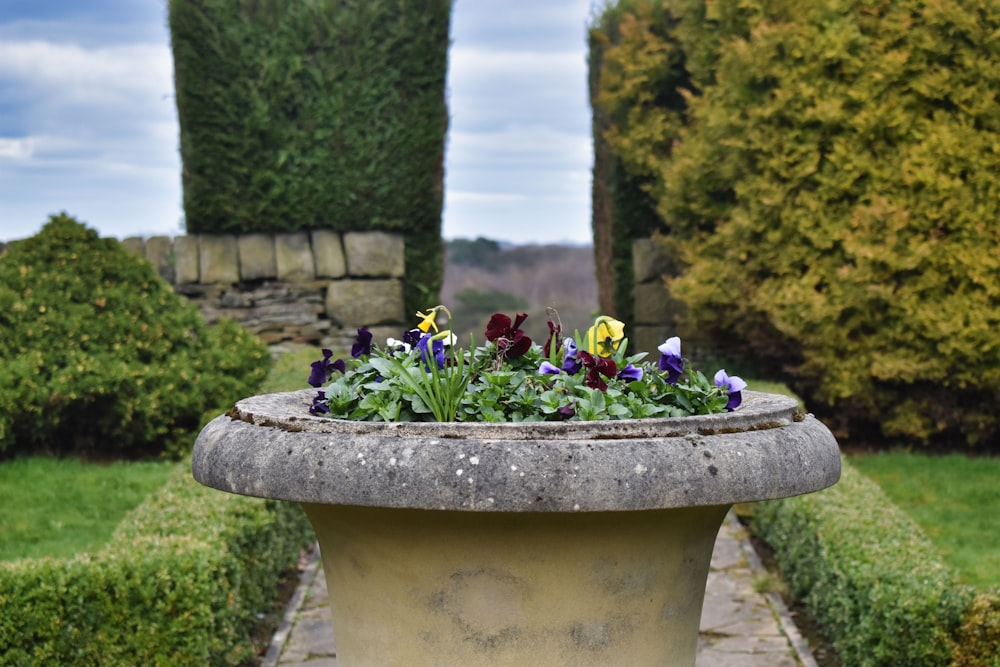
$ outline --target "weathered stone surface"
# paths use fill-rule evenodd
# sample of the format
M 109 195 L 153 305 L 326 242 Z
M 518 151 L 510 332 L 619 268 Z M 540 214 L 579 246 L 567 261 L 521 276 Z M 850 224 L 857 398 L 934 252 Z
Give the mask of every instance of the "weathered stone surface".
M 675 262 L 671 259 L 663 245 L 658 239 L 637 239 L 632 242 L 633 277 L 634 283 L 642 283 L 650 281 L 658 281 L 661 276 L 674 274 L 677 269 Z
M 132 236 L 126 238 L 121 241 L 122 245 L 130 252 L 141 257 L 145 257 L 145 242 L 143 237 Z
M 405 272 L 404 239 L 402 235 L 383 232 L 348 232 L 343 235 L 348 275 L 352 277 L 385 277 L 400 278 L 404 276 Z
M 173 244 L 169 236 L 154 236 L 146 240 L 145 247 L 145 256 L 159 275 L 169 283 L 174 284 L 176 275 Z
M 635 324 L 665 324 L 671 327 L 676 319 L 677 315 L 683 312 L 684 304 L 678 300 L 671 297 L 664 284 L 658 281 L 634 285 L 633 291 L 635 320 Z
M 299 232 L 297 233 L 277 234 L 274 239 L 277 270 L 277 276 L 279 280 L 294 282 L 295 281 L 312 281 L 316 275 L 312 251 L 308 232 Z
M 275 278 L 277 274 L 274 237 L 269 234 L 244 234 L 239 236 L 237 241 L 239 261 L 240 279 L 245 280 L 254 280 Z
M 311 237 L 316 276 L 323 278 L 343 278 L 346 274 L 346 263 L 343 245 L 340 234 L 329 230 L 318 230 L 311 232 Z
M 235 235 L 213 235 L 201 235 L 199 241 L 200 282 L 212 284 L 234 284 L 239 282 L 239 269 L 237 244 Z
M 174 238 L 173 249 L 175 260 L 175 284 L 180 285 L 188 283 L 198 283 L 200 278 L 199 235 L 186 235 Z
M 326 315 L 332 322 L 351 330 L 361 326 L 371 326 L 403 323 L 404 319 L 403 286 L 400 280 L 361 280 L 347 279 L 330 282 L 326 297 Z
M 234 415 L 217 418 L 204 429 L 196 441 L 193 463 L 194 477 L 207 486 L 242 494 L 321 504 L 500 512 L 564 512 L 619 511 L 698 506 L 716 506 L 795 495 L 822 489 L 836 482 L 840 474 L 840 451 L 830 431 L 811 415 L 796 421 L 797 401 L 784 396 L 746 392 L 742 409 L 732 413 L 684 418 L 561 423 L 370 423 L 326 419 L 308 414 L 312 390 L 254 397 L 237 403 Z M 465 468 L 469 475 L 457 475 L 456 468 Z

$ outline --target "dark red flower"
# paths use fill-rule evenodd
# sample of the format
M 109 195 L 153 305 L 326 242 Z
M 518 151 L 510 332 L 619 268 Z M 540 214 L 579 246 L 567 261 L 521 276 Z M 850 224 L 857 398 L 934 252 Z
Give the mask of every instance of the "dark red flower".
M 526 313 L 518 314 L 513 322 L 507 315 L 496 313 L 491 318 L 487 326 L 485 336 L 488 340 L 496 343 L 499 350 L 508 358 L 520 357 L 530 349 L 533 341 L 519 328 L 527 317 Z
M 544 355 L 547 359 L 552 357 L 552 345 L 555 344 L 556 348 L 556 353 L 558 353 L 561 346 L 561 326 L 549 319 L 547 323 L 550 332 L 545 342 L 543 350 L 544 350 Z
M 603 379 L 602 375 L 609 378 L 614 378 L 618 372 L 617 366 L 613 359 L 596 357 L 588 352 L 582 350 L 577 352 L 577 357 L 587 371 L 585 383 L 589 387 L 603 391 L 607 391 L 607 384 Z

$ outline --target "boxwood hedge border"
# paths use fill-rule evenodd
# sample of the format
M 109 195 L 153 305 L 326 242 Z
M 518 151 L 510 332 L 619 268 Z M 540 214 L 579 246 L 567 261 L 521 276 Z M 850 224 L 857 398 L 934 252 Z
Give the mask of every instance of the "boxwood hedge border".
M 150 496 L 121 522 L 108 544 L 95 552 L 68 559 L 28 559 L 0 564 L 0 665 L 63 664 L 90 665 L 240 665 L 255 658 L 250 632 L 259 615 L 273 602 L 280 576 L 296 563 L 302 549 L 313 537 L 307 520 L 298 505 L 224 494 L 198 485 L 191 476 L 189 463 L 182 463 L 160 490 Z
M 961 584 L 956 573 L 943 564 L 937 551 L 916 523 L 892 502 L 877 484 L 845 462 L 840 483 L 820 493 L 758 504 L 754 513 L 753 530 L 774 549 L 776 558 L 791 595 L 806 604 L 846 664 L 858 667 L 1000 667 L 1000 589 L 980 590 Z

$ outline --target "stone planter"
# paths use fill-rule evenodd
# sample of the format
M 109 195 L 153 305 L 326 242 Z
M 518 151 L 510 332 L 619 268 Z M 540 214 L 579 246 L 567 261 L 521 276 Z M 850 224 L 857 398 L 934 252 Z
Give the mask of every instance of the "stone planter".
M 715 537 L 727 510 L 733 503 L 792 496 L 834 485 L 840 474 L 839 448 L 831 433 L 813 417 L 796 415 L 796 402 L 782 396 L 746 392 L 743 408 L 731 414 L 675 419 L 574 423 L 494 424 L 346 422 L 308 415 L 313 390 L 251 397 L 205 427 L 195 444 L 193 474 L 202 483 L 228 492 L 300 502 L 316 530 L 330 593 L 339 664 L 380 666 L 563 665 L 693 666 L 706 579 Z

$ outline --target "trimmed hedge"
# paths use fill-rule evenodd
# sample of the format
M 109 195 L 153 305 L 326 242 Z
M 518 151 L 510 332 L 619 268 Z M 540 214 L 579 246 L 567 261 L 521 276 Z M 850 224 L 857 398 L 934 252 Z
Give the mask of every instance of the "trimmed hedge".
M 25 665 L 241 665 L 255 658 L 250 633 L 259 612 L 266 612 L 276 596 L 279 577 L 295 565 L 303 547 L 313 538 L 308 522 L 298 505 L 228 495 L 195 483 L 188 464 L 182 464 L 161 491 L 154 494 L 122 521 L 110 543 L 98 552 L 67 560 L 35 559 L 0 563 L 0 665 L 21 667 Z
M 753 529 L 772 546 L 791 594 L 806 604 L 847 665 L 862 667 L 996 667 L 1000 649 L 1000 590 L 980 591 L 959 584 L 956 574 L 943 564 L 935 549 L 916 524 L 887 498 L 881 488 L 845 462 L 840 483 L 822 492 L 756 505 Z
M 287 232 L 316 229 L 401 231 L 407 233 L 407 301 L 409 313 L 434 302 L 443 274 L 441 228 L 444 142 L 448 121 L 445 95 L 451 0 L 262 0 L 254 3 L 225 0 L 169 0 L 169 19 L 175 71 L 186 224 L 188 233 Z
M 990 0 L 903 0 L 873 4 L 862 0 L 777 3 L 766 0 L 677 0 L 640 11 L 616 62 L 628 64 L 627 53 L 638 55 L 617 86 L 605 87 L 604 105 L 618 121 L 614 132 L 604 133 L 612 150 L 655 199 L 671 250 L 685 268 L 668 290 L 687 305 L 681 335 L 709 338 L 720 347 L 740 349 L 771 372 L 779 373 L 840 431 L 860 434 L 878 428 L 885 436 L 938 445 L 996 447 L 1000 419 L 995 407 L 1000 399 L 1000 256 L 994 250 L 1000 243 L 1000 182 L 992 176 L 1000 170 L 1000 104 L 1000 5 Z M 686 107 L 654 95 L 680 88 Z
M 206 420 L 240 398 L 253 393 L 272 363 L 266 345 L 234 322 L 226 321 L 212 327 L 206 326 L 197 308 L 175 293 L 147 261 L 128 252 L 117 240 L 103 237 L 65 214 L 53 215 L 36 236 L 9 245 L 0 260 L 0 454 L 73 454 L 103 458 L 178 456 L 191 446 L 192 436 Z

